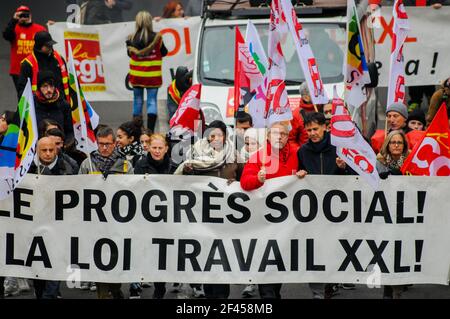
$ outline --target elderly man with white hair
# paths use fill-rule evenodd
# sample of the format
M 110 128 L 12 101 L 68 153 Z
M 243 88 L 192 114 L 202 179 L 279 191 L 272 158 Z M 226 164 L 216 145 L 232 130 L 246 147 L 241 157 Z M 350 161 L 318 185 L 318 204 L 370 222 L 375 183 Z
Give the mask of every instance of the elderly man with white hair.
M 276 122 L 270 126 L 267 136 L 267 142 L 266 146 L 262 148 L 250 157 L 244 168 L 240 181 L 241 187 L 245 190 L 250 191 L 262 187 L 267 179 L 296 174 L 298 167 L 297 152 L 297 148 L 293 147 L 288 143 L 289 129 L 289 124 L 284 122 Z M 277 284 L 262 284 L 258 285 L 260 296 L 264 299 L 281 299 L 280 291 L 283 284 L 279 283 Z

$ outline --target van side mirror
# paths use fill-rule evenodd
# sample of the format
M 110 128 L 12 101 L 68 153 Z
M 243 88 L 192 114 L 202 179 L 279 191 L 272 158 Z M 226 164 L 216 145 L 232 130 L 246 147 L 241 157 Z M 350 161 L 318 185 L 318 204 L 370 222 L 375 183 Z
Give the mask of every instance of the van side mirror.
M 365 85 L 365 87 L 370 88 L 376 88 L 378 85 L 379 77 L 378 73 L 378 69 L 376 65 L 376 63 L 370 62 L 372 63 L 368 63 L 368 68 L 370 79 L 371 82 Z

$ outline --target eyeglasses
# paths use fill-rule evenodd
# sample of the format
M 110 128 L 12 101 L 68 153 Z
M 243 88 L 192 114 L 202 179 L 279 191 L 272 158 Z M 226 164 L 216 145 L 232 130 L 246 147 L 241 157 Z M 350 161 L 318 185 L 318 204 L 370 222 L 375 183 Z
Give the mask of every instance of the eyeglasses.
M 30 16 L 30 14 L 28 13 L 22 13 L 17 16 L 20 18 L 29 18 Z
M 113 143 L 97 143 L 99 147 L 106 148 L 108 148 L 112 146 L 113 145 L 115 144 Z
M 392 145 L 402 145 L 405 144 L 401 141 L 390 141 L 389 144 Z

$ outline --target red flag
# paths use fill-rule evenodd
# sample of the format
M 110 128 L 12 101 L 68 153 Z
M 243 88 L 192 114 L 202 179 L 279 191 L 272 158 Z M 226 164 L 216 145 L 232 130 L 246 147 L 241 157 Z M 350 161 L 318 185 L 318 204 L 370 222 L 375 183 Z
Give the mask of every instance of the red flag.
M 170 121 L 170 134 L 176 136 L 185 135 L 186 132 L 192 135 L 195 129 L 195 121 L 199 120 L 200 110 L 201 84 L 196 84 L 191 86 L 185 93 L 182 97 L 178 108 L 176 112 L 173 116 Z
M 236 26 L 235 31 L 235 60 L 234 81 L 234 111 L 236 115 L 236 113 L 240 104 L 241 97 L 240 92 L 239 86 L 241 70 L 241 66 L 239 60 L 239 45 L 243 43 L 245 43 L 243 38 L 239 30 L 238 26 Z
M 421 141 L 417 143 L 411 153 L 405 161 L 401 169 L 402 173 L 406 175 L 433 176 L 450 176 L 450 152 L 449 125 L 445 101 L 439 109 Z

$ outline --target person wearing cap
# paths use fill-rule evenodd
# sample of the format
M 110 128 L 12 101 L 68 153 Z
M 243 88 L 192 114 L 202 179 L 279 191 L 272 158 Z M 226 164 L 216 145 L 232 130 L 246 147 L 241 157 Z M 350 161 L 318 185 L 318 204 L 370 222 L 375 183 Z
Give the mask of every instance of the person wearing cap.
M 394 130 L 402 130 L 406 135 L 410 130 L 407 125 L 408 113 L 407 106 L 400 102 L 394 102 L 386 108 L 386 113 L 387 131 L 383 130 L 377 130 L 371 138 L 371 145 L 375 152 L 375 153 L 379 153 L 383 144 L 386 135 L 390 132 Z
M 39 72 L 38 76 L 37 89 L 34 95 L 36 118 L 37 123 L 39 123 L 45 119 L 51 119 L 56 121 L 64 131 L 66 144 L 72 144 L 74 137 L 71 112 L 69 104 L 62 97 L 59 89 L 56 84 L 56 79 L 53 73 L 47 70 L 44 70 Z
M 37 23 L 33 23 L 30 8 L 22 5 L 17 8 L 12 18 L 8 23 L 3 32 L 3 38 L 11 43 L 10 52 L 10 64 L 9 73 L 12 78 L 17 92 L 18 90 L 18 82 L 20 71 L 20 65 L 22 60 L 32 53 L 34 42 L 34 37 L 37 32 L 46 31 L 45 27 Z
M 420 109 L 416 109 L 408 114 L 407 125 L 410 130 L 417 130 L 421 131 L 425 130 L 426 123 L 424 110 Z
M 407 122 L 407 126 L 411 131 L 406 134 L 406 138 L 408 142 L 409 148 L 411 151 L 416 144 L 421 142 L 425 133 L 425 128 L 426 124 L 425 115 L 424 111 L 418 108 L 411 112 L 409 114 Z
M 22 62 L 18 84 L 18 89 L 19 97 L 21 96 L 29 78 L 31 79 L 33 93 L 37 92 L 38 80 L 38 74 L 42 71 L 51 71 L 54 75 L 55 85 L 58 89 L 61 97 L 70 103 L 69 91 L 68 74 L 66 63 L 64 59 L 52 46 L 58 42 L 53 40 L 49 32 L 46 31 L 36 32 L 34 39 L 35 40 L 33 52 L 26 57 Z

